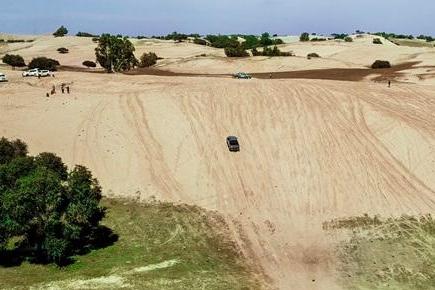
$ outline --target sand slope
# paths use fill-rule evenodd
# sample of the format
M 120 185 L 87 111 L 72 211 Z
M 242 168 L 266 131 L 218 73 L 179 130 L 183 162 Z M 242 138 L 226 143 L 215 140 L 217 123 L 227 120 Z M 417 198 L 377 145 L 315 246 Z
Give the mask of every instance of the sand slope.
M 153 195 L 159 198 L 198 204 L 225 214 L 242 249 L 271 279 L 271 285 L 281 289 L 338 289 L 333 251 L 335 240 L 322 231 L 322 222 L 333 218 L 364 214 L 398 215 L 435 212 L 435 85 L 394 84 L 392 88 L 369 82 L 348 82 L 313 80 L 258 80 L 242 81 L 224 78 L 135 76 L 61 72 L 54 78 L 37 79 L 20 77 L 20 72 L 3 67 L 11 81 L 0 86 L 0 136 L 27 140 L 32 154 L 44 151 L 56 152 L 70 165 L 83 164 L 89 167 L 100 181 L 107 196 L 119 195 L 145 199 Z M 61 43 L 48 37 L 47 42 L 36 40 L 34 45 L 21 51 L 28 58 L 50 51 Z M 170 48 L 157 42 L 163 54 L 164 50 L 174 62 L 201 51 L 189 51 L 190 44 Z M 64 61 L 71 64 L 91 56 L 92 43 L 77 43 L 77 52 L 66 55 Z M 58 86 L 63 82 L 69 82 L 73 93 L 46 98 L 45 93 L 54 85 Z M 224 140 L 229 135 L 240 136 L 241 153 L 229 153 Z M 430 65 L 433 51 L 414 56 Z M 336 55 L 345 55 L 347 44 L 339 44 Z M 217 68 L 221 70 L 232 70 L 231 61 Z M 279 70 L 275 59 L 266 64 Z M 365 56 L 363 44 L 357 54 Z M 246 66 L 257 61 L 249 59 Z M 392 54 L 397 47 L 389 46 Z M 186 63 L 186 70 L 194 68 Z M 201 65 L 201 59 L 193 64 Z

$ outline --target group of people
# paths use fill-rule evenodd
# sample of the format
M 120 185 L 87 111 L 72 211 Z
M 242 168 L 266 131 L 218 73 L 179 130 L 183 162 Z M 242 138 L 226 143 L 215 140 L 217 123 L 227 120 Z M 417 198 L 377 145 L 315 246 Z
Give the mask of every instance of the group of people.
M 67 94 L 70 94 L 70 86 L 63 83 L 61 85 L 61 91 L 63 95 L 65 92 L 65 90 Z M 56 94 L 56 86 L 54 85 L 53 84 L 51 92 L 49 94 L 47 91 L 46 96 L 46 97 L 50 97 L 48 96 Z

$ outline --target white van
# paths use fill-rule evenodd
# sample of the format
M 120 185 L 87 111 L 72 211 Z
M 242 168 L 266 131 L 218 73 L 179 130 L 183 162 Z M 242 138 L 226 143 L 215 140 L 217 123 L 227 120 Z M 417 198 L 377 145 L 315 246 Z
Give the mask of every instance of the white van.
M 6 75 L 5 74 L 0 72 L 0 82 L 7 82 L 8 81 Z

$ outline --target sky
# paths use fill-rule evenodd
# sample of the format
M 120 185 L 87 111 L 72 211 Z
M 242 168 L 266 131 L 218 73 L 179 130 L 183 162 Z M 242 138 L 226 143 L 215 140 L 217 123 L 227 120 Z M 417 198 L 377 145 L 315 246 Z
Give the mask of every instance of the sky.
M 248 0 L 221 0 L 217 1 L 207 0 L 0 0 L 0 33 L 41 34 L 54 32 L 59 25 L 65 25 L 72 35 L 79 31 L 97 34 L 104 33 L 120 34 L 133 36 L 140 35 L 164 35 L 174 31 L 182 33 L 217 34 L 258 34 L 266 31 L 275 34 L 285 35 L 289 34 L 297 35 L 304 31 L 327 34 L 334 33 L 351 33 L 358 29 L 364 31 L 375 32 L 382 31 L 417 35 L 422 34 L 435 36 L 435 0 Z

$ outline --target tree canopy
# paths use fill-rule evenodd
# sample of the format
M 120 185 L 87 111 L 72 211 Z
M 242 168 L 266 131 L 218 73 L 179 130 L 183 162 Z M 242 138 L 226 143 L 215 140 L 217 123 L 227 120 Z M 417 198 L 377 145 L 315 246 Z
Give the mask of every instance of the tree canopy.
M 22 56 L 18 55 L 12 55 L 6 54 L 2 59 L 3 63 L 7 64 L 13 67 L 23 67 L 25 66 L 25 62 Z
M 98 40 L 98 45 L 95 50 L 97 62 L 108 72 L 119 71 L 124 71 L 129 70 L 138 64 L 138 60 L 136 58 L 134 54 L 135 49 L 132 43 L 128 39 L 127 37 L 120 37 L 108 34 L 102 34 Z
M 54 262 L 60 265 L 70 257 L 90 245 L 99 229 L 99 223 L 105 215 L 105 209 L 99 205 L 101 198 L 101 188 L 98 182 L 87 168 L 77 165 L 69 172 L 61 158 L 52 153 L 42 153 L 34 157 L 27 155 L 27 145 L 20 140 L 10 141 L 1 137 L 0 142 L 0 253 L 6 249 L 6 245 L 12 240 L 16 241 L 14 250 L 20 250 L 25 253 L 28 258 L 37 262 Z
M 53 34 L 55 37 L 62 37 L 68 34 L 68 29 L 62 25 L 62 26 L 57 29 Z

